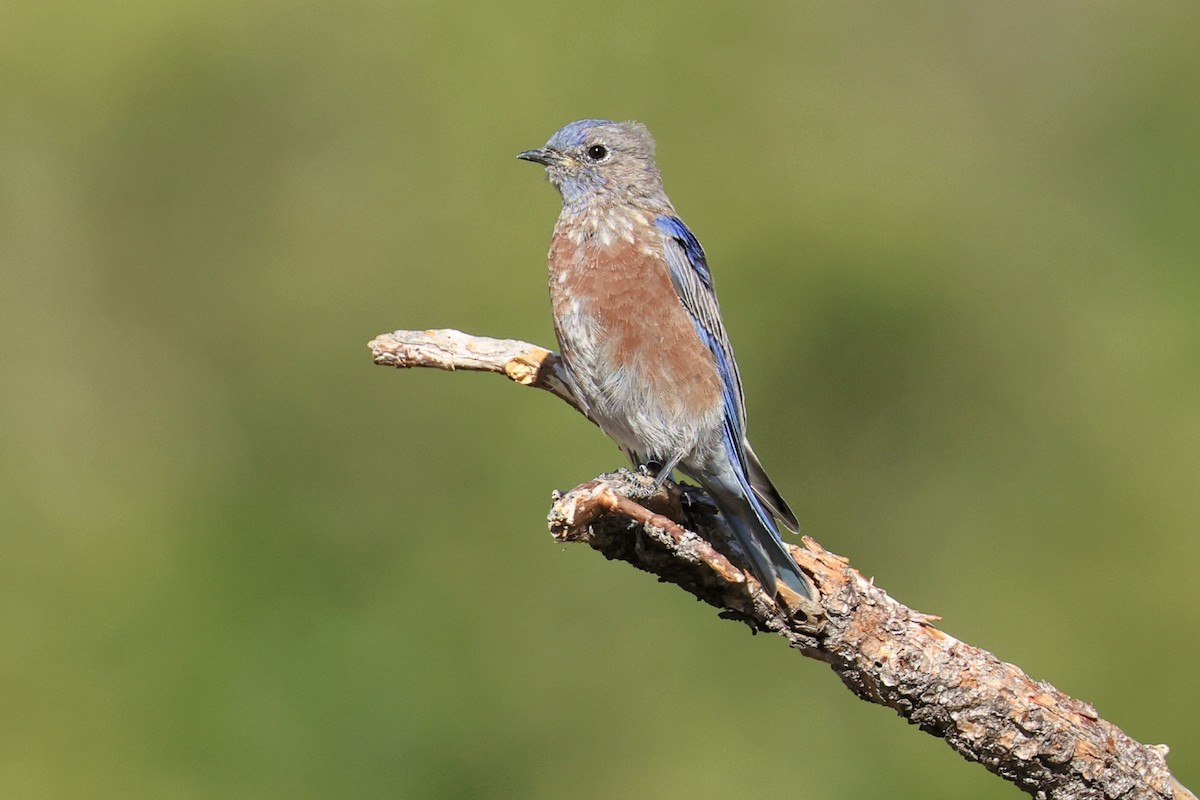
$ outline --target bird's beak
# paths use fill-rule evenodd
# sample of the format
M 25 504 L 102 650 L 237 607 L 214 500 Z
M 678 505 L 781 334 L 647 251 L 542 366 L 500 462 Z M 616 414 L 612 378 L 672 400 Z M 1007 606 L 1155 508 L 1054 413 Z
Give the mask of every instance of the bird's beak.
M 541 148 L 521 152 L 515 156 L 519 159 L 541 164 L 545 166 L 549 166 L 561 160 L 561 156 L 557 151 L 546 148 Z

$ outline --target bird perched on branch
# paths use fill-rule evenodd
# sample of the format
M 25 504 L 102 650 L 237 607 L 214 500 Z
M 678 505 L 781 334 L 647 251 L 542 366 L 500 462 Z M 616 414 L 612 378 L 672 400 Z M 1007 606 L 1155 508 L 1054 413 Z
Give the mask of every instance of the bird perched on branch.
M 582 119 L 564 126 L 541 148 L 519 153 L 518 158 L 544 165 L 563 202 L 548 255 L 553 319 L 563 361 L 588 416 L 621 447 L 635 466 L 651 466 L 660 485 L 676 468 L 698 482 L 712 497 L 760 583 L 773 595 L 778 577 L 790 590 L 810 599 L 816 594 L 810 581 L 798 567 L 781 540 L 776 518 L 795 531 L 796 518 L 765 472 L 747 439 L 743 392 L 736 362 L 719 310 L 712 277 L 701 245 L 677 214 L 665 191 L 655 160 L 655 144 L 648 130 L 640 123 Z

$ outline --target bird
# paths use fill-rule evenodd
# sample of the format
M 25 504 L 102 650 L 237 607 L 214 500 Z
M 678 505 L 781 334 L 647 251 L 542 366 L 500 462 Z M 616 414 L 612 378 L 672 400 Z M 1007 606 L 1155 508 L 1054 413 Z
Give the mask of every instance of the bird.
M 565 371 L 584 413 L 612 439 L 636 467 L 656 471 L 655 486 L 660 486 L 677 470 L 695 481 L 711 496 L 760 585 L 772 596 L 778 595 L 776 579 L 807 600 L 815 597 L 814 585 L 794 561 L 782 539 L 776 520 L 796 532 L 797 518 L 763 468 L 747 438 L 744 395 L 737 363 L 723 322 L 706 254 L 667 196 L 655 157 L 655 142 L 647 128 L 638 122 L 585 119 L 565 124 L 542 147 L 521 152 L 516 158 L 542 165 L 563 200 L 548 252 L 549 289 L 554 326 Z

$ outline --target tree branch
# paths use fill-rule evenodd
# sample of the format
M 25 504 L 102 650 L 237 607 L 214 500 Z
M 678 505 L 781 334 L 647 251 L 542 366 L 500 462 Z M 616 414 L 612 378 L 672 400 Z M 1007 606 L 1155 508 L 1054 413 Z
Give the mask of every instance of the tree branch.
M 699 488 L 670 484 L 655 491 L 651 477 L 622 470 L 556 495 L 548 522 L 556 540 L 585 543 L 611 559 L 624 561 L 677 585 L 754 630 L 782 635 L 799 652 L 827 663 L 859 698 L 891 708 L 926 732 L 943 739 L 966 760 L 976 761 L 1035 797 L 1051 800 L 1100 800 L 1116 798 L 1197 798 L 1174 779 L 1165 763 L 1168 747 L 1142 745 L 1099 716 L 1095 709 L 1030 676 L 987 651 L 957 640 L 930 624 L 937 619 L 903 606 L 847 563 L 806 536 L 803 548 L 791 546 L 792 557 L 814 579 L 819 601 L 807 604 L 794 595 L 781 604 L 736 564 L 737 546 L 728 539 L 710 500 Z M 369 343 L 377 364 L 406 368 L 428 367 L 498 372 L 519 383 L 547 390 L 583 412 L 555 353 L 525 342 L 474 337 L 450 329 L 385 333 Z

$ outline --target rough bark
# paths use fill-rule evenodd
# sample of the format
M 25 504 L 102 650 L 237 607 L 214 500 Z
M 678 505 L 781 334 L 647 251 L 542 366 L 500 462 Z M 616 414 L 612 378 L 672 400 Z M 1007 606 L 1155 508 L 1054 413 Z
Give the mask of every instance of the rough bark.
M 1057 800 L 1112 800 L 1116 798 L 1168 798 L 1195 800 L 1195 796 L 1174 779 L 1166 764 L 1167 746 L 1139 744 L 1093 709 L 988 652 L 958 640 L 931 624 L 937 619 L 906 607 L 809 537 L 791 551 L 795 561 L 812 577 L 820 598 L 810 603 L 792 595 L 773 596 L 737 566 L 737 546 L 728 540 L 708 498 L 699 488 L 670 484 L 655 491 L 649 476 L 621 470 L 556 495 L 549 519 L 552 534 L 561 541 L 586 543 L 610 559 L 624 561 L 676 585 L 755 630 L 781 635 L 800 653 L 827 663 L 859 698 L 891 708 L 924 731 L 942 739 L 967 760 L 976 761 L 1035 797 Z M 385 333 L 369 343 L 377 364 L 399 367 L 429 367 L 498 372 L 521 384 L 548 390 L 582 412 L 555 353 L 525 342 L 474 337 L 450 329 Z

